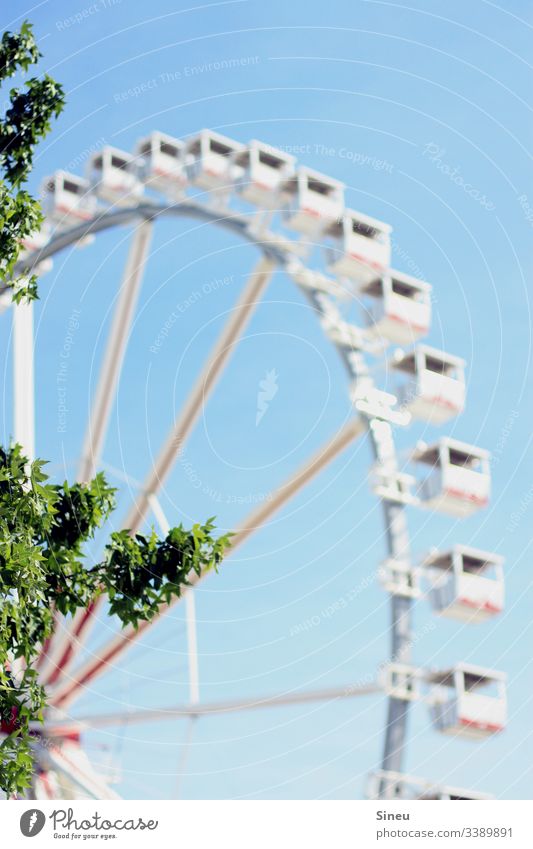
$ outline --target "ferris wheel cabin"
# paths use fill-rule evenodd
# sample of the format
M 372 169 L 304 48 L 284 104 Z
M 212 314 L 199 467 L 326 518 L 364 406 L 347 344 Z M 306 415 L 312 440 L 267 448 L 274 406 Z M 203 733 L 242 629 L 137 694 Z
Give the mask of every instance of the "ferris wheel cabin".
M 183 194 L 187 181 L 185 163 L 185 142 L 159 132 L 153 132 L 147 137 L 141 140 L 136 147 L 136 154 L 140 159 L 140 172 L 142 180 L 147 187 L 175 196 Z
M 465 401 L 465 393 L 464 360 L 425 345 L 417 345 L 413 351 L 395 357 L 391 363 L 392 368 L 401 375 L 407 375 L 407 379 L 401 382 L 397 392 L 399 404 L 415 418 L 434 424 L 441 424 L 463 412 Z M 429 293 L 425 293 L 428 301 L 419 315 L 430 317 Z
M 328 267 L 330 272 L 340 277 L 346 277 L 359 283 L 370 283 L 376 280 L 389 268 L 391 260 L 391 247 L 390 240 L 391 226 L 352 210 L 345 210 L 343 216 L 333 224 L 328 233 L 334 241 L 328 251 L 329 262 Z
M 90 185 L 87 180 L 58 169 L 52 177 L 48 177 L 42 184 L 43 202 L 43 211 L 46 217 L 61 227 L 68 227 L 91 219 L 95 213 L 97 201 L 95 196 L 90 191 Z
M 418 598 L 421 593 L 418 578 L 418 572 L 412 568 L 409 562 L 399 559 L 389 558 L 381 563 L 378 574 L 380 582 L 386 591 L 396 595 L 412 598 Z
M 495 554 L 456 544 L 451 551 L 431 553 L 423 562 L 422 566 L 430 585 L 430 599 L 435 612 L 440 615 L 471 623 L 482 622 L 502 612 L 504 605 L 504 589 L 503 558 Z
M 234 164 L 234 160 L 237 154 L 244 150 L 243 145 L 220 134 L 208 130 L 204 130 L 189 140 L 186 145 L 186 152 L 188 157 L 187 168 L 187 175 L 190 183 L 198 187 L 209 191 L 228 186 L 242 175 L 242 169 Z
M 436 444 L 429 447 L 425 446 L 417 450 L 413 456 L 414 461 L 430 468 L 429 473 L 421 483 L 419 493 L 421 503 L 425 506 L 459 518 L 463 518 L 486 506 L 489 500 L 491 483 L 490 479 L 489 452 L 479 448 L 443 436 Z
M 284 222 L 286 227 L 297 232 L 314 236 L 321 234 L 326 231 L 338 220 L 342 218 L 344 207 L 344 185 L 340 182 L 313 170 L 301 167 L 293 178 L 286 182 L 284 188 L 284 193 L 288 201 L 284 216 Z
M 391 342 L 398 344 L 410 344 L 429 332 L 431 321 L 431 285 L 397 271 L 393 271 L 366 284 L 361 289 L 361 293 L 371 298 L 367 318 L 373 333 Z
M 481 739 L 504 730 L 506 723 L 506 700 L 505 673 L 461 663 L 451 669 L 429 674 L 428 681 L 432 685 L 431 694 L 432 698 L 431 715 L 436 730 L 446 734 L 473 739 Z
M 87 175 L 90 183 L 99 197 L 114 205 L 128 205 L 141 197 L 143 193 L 143 186 L 138 177 L 135 159 L 131 154 L 106 145 L 102 150 L 91 157 L 88 164 Z
M 271 209 L 281 206 L 280 196 L 282 185 L 293 176 L 295 169 L 295 157 L 253 139 L 245 149 L 235 154 L 234 161 L 239 171 L 240 176 L 236 188 L 242 199 L 255 206 Z

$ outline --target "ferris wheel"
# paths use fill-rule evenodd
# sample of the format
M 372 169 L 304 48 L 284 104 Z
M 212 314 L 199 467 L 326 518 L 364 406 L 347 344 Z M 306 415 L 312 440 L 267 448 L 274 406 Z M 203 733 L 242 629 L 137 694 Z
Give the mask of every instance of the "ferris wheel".
M 124 628 L 86 661 L 79 658 L 101 601 L 58 625 L 37 663 L 40 679 L 47 689 L 49 706 L 43 726 L 35 729 L 36 770 L 31 798 L 118 798 L 108 781 L 93 768 L 83 748 L 83 730 L 175 717 L 192 717 L 367 695 L 388 700 L 382 764 L 369 778 L 367 797 L 381 799 L 477 799 L 485 795 L 405 774 L 409 707 L 415 700 L 427 703 L 435 730 L 451 736 L 483 739 L 504 729 L 506 718 L 505 674 L 459 661 L 450 668 L 417 667 L 413 662 L 412 610 L 417 599 L 429 601 L 435 613 L 473 625 L 501 613 L 505 594 L 501 556 L 460 544 L 415 560 L 411 552 L 406 507 L 435 510 L 460 519 L 486 506 L 490 495 L 489 454 L 481 448 L 443 436 L 432 444 L 418 443 L 408 456 L 414 473 L 404 473 L 393 433 L 419 420 L 440 426 L 461 412 L 465 403 L 464 361 L 418 341 L 430 331 L 432 305 L 430 284 L 392 269 L 390 226 L 346 207 L 342 183 L 298 164 L 291 155 L 256 140 L 245 145 L 206 129 L 185 142 L 156 131 L 140 141 L 132 154 L 108 146 L 91 156 L 85 178 L 59 170 L 43 182 L 43 228 L 27 240 L 16 272 L 44 274 L 55 255 L 72 245 L 87 245 L 102 233 L 120 226 L 132 227 L 132 237 L 79 462 L 78 481 L 88 481 L 100 467 L 107 431 L 155 226 L 161 218 L 188 217 L 225 230 L 256 248 L 260 257 L 131 505 L 124 527 L 136 533 L 150 515 L 165 533 L 171 524 L 157 498 L 275 271 L 281 269 L 308 300 L 327 340 L 335 347 L 345 368 L 353 414 L 345 425 L 235 528 L 232 553 L 358 438 L 367 437 L 372 450 L 371 487 L 381 504 L 388 552 L 378 571 L 382 587 L 391 598 L 391 658 L 370 683 L 316 691 L 284 692 L 254 699 L 203 702 L 199 699 L 194 586 L 202 579 L 194 576 L 185 597 L 189 670 L 189 702 L 175 707 L 71 719 L 67 712 L 87 688 L 119 662 L 130 647 L 141 641 L 154 622 Z M 14 437 L 34 457 L 33 313 L 31 304 L 13 305 Z M 385 361 L 398 379 L 394 395 L 378 387 L 375 377 L 374 361 Z M 346 320 L 342 305 L 355 297 L 364 307 L 360 323 Z M 309 260 L 308 244 L 321 251 L 322 261 Z M 0 294 L 4 309 L 11 305 L 8 290 Z

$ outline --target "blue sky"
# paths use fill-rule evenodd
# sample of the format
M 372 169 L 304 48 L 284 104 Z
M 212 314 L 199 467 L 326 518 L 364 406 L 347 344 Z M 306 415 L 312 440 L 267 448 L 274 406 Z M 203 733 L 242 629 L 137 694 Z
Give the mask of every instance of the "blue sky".
M 508 672 L 510 725 L 503 735 L 483 743 L 456 742 L 433 733 L 424 704 L 413 707 L 406 767 L 408 772 L 510 798 L 531 798 L 531 486 L 527 451 L 532 409 L 527 389 L 530 352 L 531 208 L 531 5 L 525 2 L 492 3 L 339 1 L 333 4 L 247 0 L 209 4 L 170 2 L 43 2 L 33 8 L 15 0 L 3 27 L 14 28 L 24 16 L 33 20 L 44 55 L 43 67 L 65 85 L 68 105 L 50 137 L 39 149 L 31 186 L 58 167 L 81 174 L 90 151 L 108 143 L 131 151 L 137 139 L 155 128 L 182 138 L 208 126 L 243 142 L 255 137 L 300 153 L 300 162 L 346 182 L 348 205 L 393 224 L 395 267 L 418 272 L 434 286 L 434 317 L 429 343 L 467 359 L 468 400 L 465 412 L 441 431 L 495 451 L 493 502 L 488 510 L 462 522 L 409 509 L 414 554 L 459 542 L 501 552 L 506 557 L 507 609 L 497 620 L 475 627 L 435 618 L 425 600 L 415 605 L 416 663 L 438 665 L 463 660 Z M 371 673 L 387 658 L 388 603 L 376 582 L 354 593 L 386 553 L 378 506 L 367 485 L 370 451 L 362 441 L 335 462 L 198 590 L 201 698 L 210 700 L 350 683 Z M 341 425 L 350 410 L 344 373 L 303 298 L 283 275 L 277 273 L 186 449 L 188 465 L 176 465 L 161 499 L 170 521 L 192 521 L 215 514 L 220 527 L 234 527 L 256 501 L 270 492 Z M 119 791 L 128 798 L 361 798 L 366 774 L 380 762 L 385 705 L 381 698 L 366 698 L 198 720 L 184 761 L 185 722 L 115 728 L 86 737 L 95 764 L 113 757 L 123 768 Z M 158 224 L 105 451 L 105 462 L 142 478 L 257 257 L 253 249 L 220 232 L 187 221 Z M 91 248 L 64 252 L 42 282 L 37 317 L 38 454 L 51 459 L 53 475 L 74 474 L 114 298 L 128 247 L 129 231 L 123 229 L 100 236 Z M 188 697 L 183 611 L 180 605 L 76 705 L 76 714 L 180 703 Z M 66 433 L 58 433 L 57 371 L 73 311 L 80 311 L 68 362 Z M 5 357 L 3 439 L 12 433 L 8 315 L 3 315 L 1 345 Z M 280 389 L 259 426 L 254 426 L 259 382 L 275 368 Z M 402 449 L 439 432 L 416 423 L 397 437 Z M 156 355 L 150 349 L 169 314 L 178 307 L 181 315 Z M 115 627 L 102 616 L 88 650 L 93 651 Z M 115 522 L 119 524 L 130 498 L 123 487 Z M 319 624 L 293 635 L 299 624 L 313 617 Z

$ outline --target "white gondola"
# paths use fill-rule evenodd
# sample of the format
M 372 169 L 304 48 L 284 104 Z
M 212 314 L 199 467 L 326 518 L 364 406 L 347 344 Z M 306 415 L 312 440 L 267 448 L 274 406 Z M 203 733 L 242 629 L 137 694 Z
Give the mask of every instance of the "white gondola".
M 114 205 L 129 205 L 142 196 L 144 188 L 138 177 L 136 161 L 131 154 L 106 145 L 101 151 L 92 155 L 88 163 L 87 174 L 88 180 L 98 196 L 104 200 Z
M 366 314 L 368 325 L 375 335 L 397 344 L 404 345 L 412 343 L 429 332 L 431 321 L 431 285 L 396 271 L 392 272 L 363 285 L 359 291 L 371 299 Z
M 280 196 L 281 187 L 295 172 L 295 157 L 253 139 L 246 148 L 234 155 L 234 161 L 239 171 L 240 176 L 236 188 L 240 196 L 249 203 L 262 208 L 273 209 L 277 208 L 281 205 Z
M 328 249 L 328 270 L 340 277 L 347 277 L 359 283 L 369 283 L 381 276 L 391 263 L 391 245 L 390 240 L 391 226 L 354 210 L 345 210 L 341 218 L 336 221 L 327 232 L 334 242 Z
M 211 191 L 226 187 L 228 188 L 242 176 L 242 168 L 236 165 L 234 160 L 236 155 L 244 149 L 244 145 L 217 133 L 208 130 L 204 130 L 186 143 L 187 165 L 187 174 L 189 182 L 198 187 Z
M 444 437 L 430 447 L 424 445 L 415 451 L 413 457 L 414 461 L 430 467 L 431 471 L 420 484 L 419 495 L 422 505 L 456 517 L 465 517 L 488 505 L 491 484 L 490 477 L 489 452 L 474 446 Z
M 286 197 L 287 208 L 284 213 L 284 223 L 288 228 L 304 234 L 313 235 L 321 234 L 329 229 L 334 223 L 342 218 L 344 207 L 344 185 L 340 182 L 313 170 L 302 167 L 298 169 L 297 174 L 284 184 L 284 193 Z
M 180 140 L 159 132 L 153 132 L 147 137 L 141 140 L 136 147 L 136 154 L 140 161 L 139 166 L 140 177 L 146 186 L 171 197 L 180 197 L 184 192 L 187 183 L 185 143 Z
M 429 580 L 430 588 L 430 600 L 435 611 L 441 615 L 468 622 L 480 622 L 502 612 L 504 605 L 504 591 L 503 558 L 495 554 L 456 544 L 452 550 L 445 552 L 432 552 L 422 563 L 422 567 Z
M 369 776 L 365 795 L 367 799 L 433 800 L 486 800 L 494 798 L 487 794 L 479 793 L 467 789 L 437 784 L 431 780 L 393 771 L 378 770 Z
M 461 663 L 450 669 L 429 674 L 428 681 L 432 685 L 431 696 L 431 713 L 433 722 L 437 730 L 443 733 L 474 739 L 484 738 L 505 729 L 507 709 L 506 702 L 505 673 Z
M 461 413 L 465 404 L 465 393 L 464 360 L 425 345 L 417 345 L 414 350 L 408 353 L 402 352 L 391 361 L 391 366 L 398 374 L 407 375 L 407 380 L 403 380 L 397 390 L 398 401 L 401 407 L 409 412 L 415 418 L 438 425 Z
M 82 178 L 64 171 L 58 170 L 42 183 L 43 211 L 47 218 L 63 229 L 90 220 L 95 214 L 97 202 L 96 197 L 91 193 L 89 182 Z

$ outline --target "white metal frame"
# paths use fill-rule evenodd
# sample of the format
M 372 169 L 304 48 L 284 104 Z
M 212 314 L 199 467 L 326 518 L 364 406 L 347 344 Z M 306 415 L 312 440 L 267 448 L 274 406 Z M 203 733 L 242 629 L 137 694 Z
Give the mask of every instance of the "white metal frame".
M 360 435 L 367 432 L 373 452 L 377 477 L 376 491 L 381 501 L 388 547 L 387 564 L 400 564 L 407 574 L 413 574 L 405 505 L 420 503 L 410 492 L 412 482 L 400 466 L 393 436 L 393 427 L 409 424 L 410 414 L 395 407 L 395 398 L 375 386 L 364 355 L 377 349 L 371 331 L 345 322 L 338 305 L 350 290 L 342 281 L 305 266 L 301 259 L 301 247 L 258 219 L 252 220 L 230 209 L 231 193 L 239 191 L 240 167 L 234 160 L 245 147 L 229 140 L 232 153 L 222 196 L 220 179 L 208 187 L 218 204 L 184 198 L 176 203 L 140 199 L 143 183 L 132 185 L 132 196 L 118 198 L 124 209 L 114 209 L 118 197 L 108 197 L 112 209 L 100 211 L 91 221 L 46 238 L 30 252 L 28 246 L 17 272 L 44 271 L 44 264 L 57 252 L 87 236 L 118 225 L 137 224 L 94 405 L 85 442 L 79 476 L 82 481 L 91 476 L 100 457 L 145 262 L 152 223 L 161 216 L 190 216 L 222 227 L 256 245 L 264 255 L 229 318 L 225 329 L 130 511 L 127 524 L 134 531 L 139 528 L 150 508 L 164 530 L 168 525 L 156 497 L 215 382 L 229 358 L 231 347 L 239 337 L 276 266 L 291 277 L 313 307 L 329 339 L 336 346 L 350 379 L 355 416 L 341 430 L 277 491 L 272 500 L 259 506 L 239 527 L 233 541 L 233 550 L 267 522 L 271 516 Z M 50 688 L 50 697 L 56 716 L 67 708 L 137 640 L 152 626 L 142 622 L 137 632 L 128 627 L 105 646 L 97 657 L 70 671 L 98 605 L 67 629 L 59 620 L 57 633 L 44 651 L 40 672 Z M 389 689 L 388 712 L 381 775 L 401 774 L 406 744 L 408 706 L 415 697 L 412 687 L 400 688 L 396 685 Z M 413 670 L 411 612 L 415 594 L 390 583 L 392 621 L 391 634 L 391 657 L 396 670 Z M 15 431 L 30 446 L 32 430 L 23 431 L 21 409 L 28 409 L 32 372 L 21 365 L 28 355 L 30 331 L 26 313 L 15 336 L 15 414 L 19 419 Z M 181 709 L 181 715 L 197 716 L 216 708 L 199 702 L 194 596 L 192 590 L 187 593 L 190 672 L 190 704 Z M 305 179 L 326 180 L 338 201 L 335 213 L 298 229 L 323 235 L 323 229 L 344 213 L 343 186 L 337 181 L 300 167 L 295 178 L 298 185 Z M 330 694 L 297 694 L 292 701 L 283 695 L 260 701 L 263 706 L 316 698 L 331 698 Z M 387 782 L 384 778 L 378 796 L 387 799 Z M 201 139 L 218 136 L 204 130 Z M 236 703 L 232 709 L 243 709 L 244 702 Z M 195 586 L 200 579 L 194 575 L 190 585 Z M 32 416 L 23 418 L 27 428 Z

